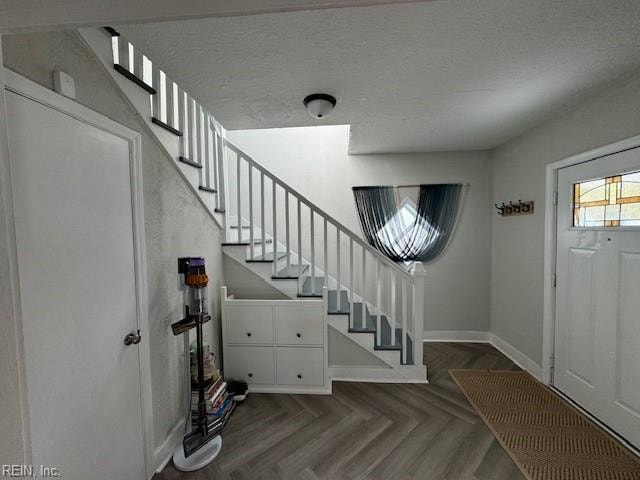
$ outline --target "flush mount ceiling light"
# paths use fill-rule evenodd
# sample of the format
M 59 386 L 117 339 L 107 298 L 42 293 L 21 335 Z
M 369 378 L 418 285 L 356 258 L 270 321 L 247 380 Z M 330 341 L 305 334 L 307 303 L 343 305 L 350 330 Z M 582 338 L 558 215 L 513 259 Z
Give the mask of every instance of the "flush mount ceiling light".
M 315 93 L 304 98 L 303 102 L 309 114 L 315 118 L 322 118 L 329 114 L 332 111 L 336 104 L 336 98 L 330 95 L 323 93 Z

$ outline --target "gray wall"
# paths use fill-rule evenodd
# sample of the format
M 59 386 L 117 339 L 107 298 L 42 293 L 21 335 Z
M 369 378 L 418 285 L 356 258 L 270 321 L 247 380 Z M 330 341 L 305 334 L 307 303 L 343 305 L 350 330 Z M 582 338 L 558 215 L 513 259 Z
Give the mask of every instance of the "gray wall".
M 222 264 L 228 295 L 232 295 L 238 299 L 290 299 L 286 295 L 274 288 L 246 267 L 238 263 L 233 259 L 224 254 Z
M 127 104 L 119 91 L 90 52 L 83 46 L 74 32 L 57 32 L 3 37 L 5 66 L 47 87 L 52 88 L 51 72 L 55 68 L 60 68 L 75 78 L 78 102 L 103 114 L 141 133 L 142 137 L 145 226 L 149 292 L 149 314 L 150 332 L 145 332 L 150 343 L 154 426 L 154 446 L 157 450 L 184 415 L 183 368 L 183 339 L 172 335 L 169 324 L 183 317 L 183 292 L 176 270 L 178 256 L 205 255 L 210 279 L 209 298 L 214 321 L 209 324 L 207 334 L 210 342 L 219 353 L 219 288 L 222 283 L 221 232 L 178 173 L 172 159 L 164 156 L 135 113 Z
M 448 248 L 440 258 L 428 265 L 425 292 L 425 331 L 487 331 L 489 326 L 491 214 L 491 175 L 490 154 L 486 152 L 450 152 L 415 154 L 347 155 L 348 126 L 322 127 L 234 131 L 228 132 L 228 137 L 257 161 L 354 232 L 361 236 L 351 187 L 359 185 L 393 185 L 446 182 L 469 182 L 468 191 L 458 227 Z M 348 251 L 348 243 L 342 242 L 343 253 Z M 356 273 L 360 259 L 356 253 Z M 336 271 L 330 260 L 330 271 Z M 317 226 L 316 235 L 321 235 Z
M 491 331 L 538 363 L 542 361 L 543 275 L 545 187 L 545 166 L 566 157 L 640 134 L 640 77 L 637 76 L 621 84 L 610 86 L 607 90 L 584 101 L 576 107 L 555 117 L 498 148 L 493 154 L 493 200 L 498 203 L 518 199 L 535 201 L 535 215 L 504 218 L 493 214 Z

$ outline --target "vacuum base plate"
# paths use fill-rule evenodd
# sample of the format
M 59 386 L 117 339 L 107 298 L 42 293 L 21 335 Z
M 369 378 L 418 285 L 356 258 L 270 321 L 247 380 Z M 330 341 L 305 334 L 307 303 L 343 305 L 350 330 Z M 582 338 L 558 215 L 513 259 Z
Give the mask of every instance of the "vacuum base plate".
M 218 455 L 222 447 L 222 438 L 218 435 L 204 445 L 190 456 L 185 459 L 182 442 L 176 449 L 173 456 L 173 461 L 174 465 L 177 470 L 187 472 L 199 470 L 213 461 Z

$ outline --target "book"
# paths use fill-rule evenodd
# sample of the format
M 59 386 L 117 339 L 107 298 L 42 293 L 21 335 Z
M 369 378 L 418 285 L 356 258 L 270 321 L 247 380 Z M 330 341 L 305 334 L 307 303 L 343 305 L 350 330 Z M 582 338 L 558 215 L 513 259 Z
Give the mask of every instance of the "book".
M 218 397 L 224 392 L 226 391 L 226 386 L 227 386 L 226 382 L 220 382 L 211 386 L 213 387 L 205 391 L 205 400 L 211 403 L 215 402 Z M 196 390 L 192 392 L 192 403 L 198 403 L 199 399 L 199 392 Z
M 214 413 L 223 405 L 227 398 L 229 398 L 228 394 L 226 391 L 226 382 L 223 382 L 219 387 L 215 394 L 209 398 L 205 398 L 207 413 Z M 196 391 L 192 397 L 191 408 L 193 413 L 197 414 L 198 411 L 199 399 Z

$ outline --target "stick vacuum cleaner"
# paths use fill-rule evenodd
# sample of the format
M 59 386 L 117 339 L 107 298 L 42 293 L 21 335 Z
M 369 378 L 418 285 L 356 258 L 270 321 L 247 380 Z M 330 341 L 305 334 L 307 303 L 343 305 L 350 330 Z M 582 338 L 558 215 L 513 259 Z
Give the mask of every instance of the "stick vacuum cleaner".
M 178 259 L 178 272 L 184 275 L 184 282 L 187 287 L 187 305 L 185 305 L 185 317 L 172 325 L 173 335 L 183 334 L 194 328 L 196 328 L 198 396 L 197 418 L 193 421 L 191 431 L 186 434 L 181 445 L 176 448 L 173 457 L 174 464 L 177 469 L 183 471 L 195 471 L 205 466 L 215 459 L 219 453 L 222 445 L 222 439 L 218 434 L 219 430 L 213 430 L 208 427 L 205 394 L 204 365 L 203 330 L 203 324 L 209 321 L 211 317 L 208 312 L 206 301 L 206 287 L 208 283 L 208 278 L 205 271 L 205 259 L 201 257 L 187 257 Z M 189 419 L 192 412 L 188 412 Z

